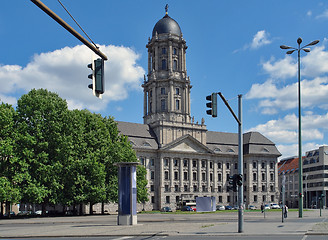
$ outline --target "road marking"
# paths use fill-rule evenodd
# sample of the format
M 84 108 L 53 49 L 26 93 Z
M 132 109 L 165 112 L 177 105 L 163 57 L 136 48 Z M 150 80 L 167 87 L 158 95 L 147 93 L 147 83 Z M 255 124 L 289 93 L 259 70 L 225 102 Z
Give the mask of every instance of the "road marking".
M 306 240 L 307 239 L 307 235 L 304 235 L 302 239 L 300 240 Z

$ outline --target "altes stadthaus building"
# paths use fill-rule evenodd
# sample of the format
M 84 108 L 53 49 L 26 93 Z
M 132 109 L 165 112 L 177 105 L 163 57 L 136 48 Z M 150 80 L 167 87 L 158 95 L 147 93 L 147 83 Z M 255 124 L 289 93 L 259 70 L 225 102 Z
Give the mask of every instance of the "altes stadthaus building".
M 195 197 L 216 197 L 217 204 L 237 206 L 237 192 L 227 191 L 229 176 L 237 173 L 238 147 L 238 134 L 209 131 L 206 127 L 204 119 L 197 123 L 191 115 L 190 93 L 192 88 L 190 79 L 187 74 L 186 57 L 187 46 L 179 24 L 166 13 L 164 17 L 157 22 L 153 28 L 152 35 L 146 46 L 148 50 L 148 73 L 142 86 L 144 91 L 144 124 L 125 122 L 118 122 L 119 131 L 128 137 L 140 161 L 147 169 L 148 186 L 150 195 L 149 202 L 145 204 L 145 210 L 160 209 L 166 205 L 175 210 L 183 201 L 195 201 Z M 246 205 L 254 205 L 259 207 L 263 202 L 279 202 L 277 160 L 280 154 L 273 142 L 257 132 L 243 133 L 244 169 L 244 199 Z

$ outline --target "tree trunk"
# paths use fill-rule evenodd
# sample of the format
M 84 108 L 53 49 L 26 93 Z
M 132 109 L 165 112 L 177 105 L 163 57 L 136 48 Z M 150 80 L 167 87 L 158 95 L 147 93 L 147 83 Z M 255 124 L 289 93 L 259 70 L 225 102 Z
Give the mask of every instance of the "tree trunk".
M 93 204 L 90 202 L 89 214 L 92 215 L 93 215 Z

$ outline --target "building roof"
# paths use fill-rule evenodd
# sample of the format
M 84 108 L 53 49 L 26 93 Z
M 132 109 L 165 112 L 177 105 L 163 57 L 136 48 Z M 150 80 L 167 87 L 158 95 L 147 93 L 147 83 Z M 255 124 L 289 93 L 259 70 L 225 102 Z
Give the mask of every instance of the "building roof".
M 278 165 L 278 174 L 287 174 L 294 173 L 299 170 L 298 169 L 299 163 L 298 158 L 287 158 L 289 159 L 284 159 L 279 162 Z
M 121 134 L 128 136 L 129 139 L 132 145 L 137 148 L 150 149 L 160 149 L 155 134 L 150 127 L 146 124 L 142 124 L 126 122 L 117 121 L 118 127 Z M 207 131 L 207 142 L 205 147 L 217 154 L 229 154 L 234 155 L 238 154 L 238 134 L 234 133 Z M 243 135 L 243 142 L 244 154 L 256 154 L 278 156 L 282 155 L 277 149 L 274 143 L 268 139 L 258 132 L 249 132 L 244 134 Z
M 153 29 L 152 36 L 154 36 L 157 34 L 155 33 L 159 34 L 168 33 L 176 35 L 181 36 L 182 34 L 179 24 L 173 19 L 166 14 L 165 16 L 156 23 Z

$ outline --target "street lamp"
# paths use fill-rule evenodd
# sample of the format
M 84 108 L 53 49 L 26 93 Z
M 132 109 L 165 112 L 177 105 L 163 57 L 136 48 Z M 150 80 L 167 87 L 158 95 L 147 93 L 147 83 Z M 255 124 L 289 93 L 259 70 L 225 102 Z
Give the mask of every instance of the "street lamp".
M 301 48 L 300 45 L 302 42 L 302 38 L 297 38 L 298 48 L 296 48 L 284 45 L 281 45 L 280 48 L 285 50 L 286 49 L 293 49 L 288 51 L 287 50 L 286 54 L 291 54 L 295 51 L 299 52 L 298 53 L 298 121 L 299 119 L 298 128 L 298 148 L 299 168 L 299 218 L 302 218 L 303 214 L 303 170 L 302 153 L 301 132 L 301 94 L 300 73 L 300 54 L 301 50 L 305 51 L 306 52 L 310 52 L 310 48 L 306 48 L 306 47 L 315 45 L 320 42 L 318 41 L 320 40 L 316 40 L 306 45 Z

